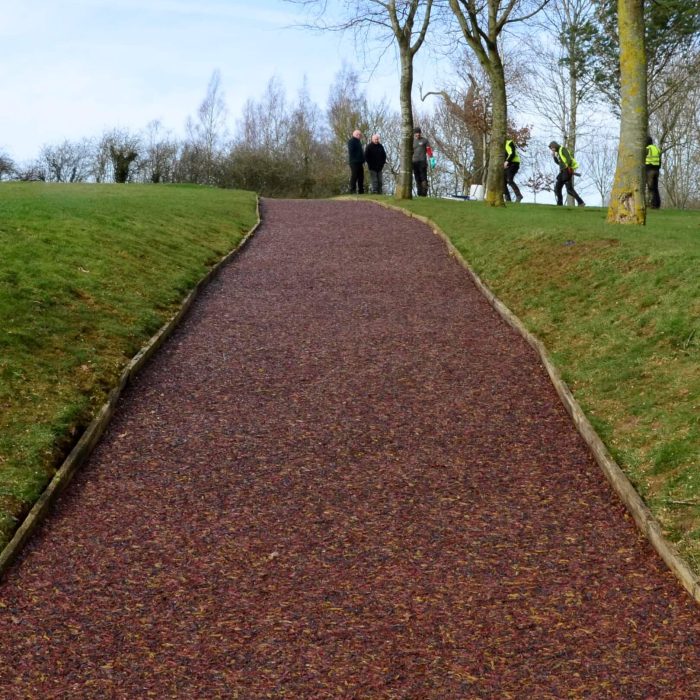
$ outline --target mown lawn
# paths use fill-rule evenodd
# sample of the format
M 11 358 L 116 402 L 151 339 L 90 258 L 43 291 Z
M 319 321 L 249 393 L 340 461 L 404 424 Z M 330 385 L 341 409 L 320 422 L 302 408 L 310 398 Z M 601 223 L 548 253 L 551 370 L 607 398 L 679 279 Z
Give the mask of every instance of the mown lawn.
M 402 205 L 434 221 L 450 238 L 476 272 L 500 298 L 548 348 L 553 359 L 599 434 L 686 559 L 700 573 L 700 368 L 698 362 L 700 339 L 700 212 L 650 211 L 646 227 L 613 226 L 605 223 L 605 210 L 597 208 L 579 209 L 517 204 L 497 211 L 479 203 L 420 198 Z
M 234 247 L 256 222 L 256 197 L 251 193 L 185 186 L 61 185 L 38 183 L 0 183 L 0 466 L 0 548 L 8 541 L 19 520 L 34 502 L 62 460 L 115 383 L 125 365 L 167 319 L 208 268 Z

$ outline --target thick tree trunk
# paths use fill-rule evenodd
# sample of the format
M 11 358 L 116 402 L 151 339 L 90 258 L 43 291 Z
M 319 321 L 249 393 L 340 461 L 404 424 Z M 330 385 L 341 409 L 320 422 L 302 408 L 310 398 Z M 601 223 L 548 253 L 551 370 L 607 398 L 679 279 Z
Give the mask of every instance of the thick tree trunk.
M 507 127 L 507 105 L 505 80 L 503 66 L 499 56 L 492 55 L 489 69 L 492 91 L 492 121 L 491 138 L 489 146 L 489 157 L 487 183 L 487 189 L 485 200 L 487 205 L 496 207 L 505 206 L 504 199 L 504 152 Z
M 620 48 L 621 88 L 621 115 L 620 140 L 616 170 L 607 219 L 609 223 L 646 224 L 646 209 L 644 195 L 644 158 L 648 125 L 646 70 L 646 57 L 644 41 L 644 27 L 643 0 L 618 0 L 618 25 Z
M 565 143 L 570 153 L 574 156 L 576 151 L 577 131 L 578 91 L 577 72 L 577 66 L 574 58 L 576 49 L 575 40 L 572 35 L 568 42 L 567 50 L 568 54 L 571 58 L 569 64 L 569 131 Z M 574 198 L 567 193 L 567 206 L 573 206 L 575 202 Z
M 401 128 L 401 146 L 399 170 L 395 192 L 395 199 L 412 199 L 412 164 L 413 142 L 413 123 L 412 100 L 413 66 L 409 47 L 400 47 L 401 55 L 400 94 Z

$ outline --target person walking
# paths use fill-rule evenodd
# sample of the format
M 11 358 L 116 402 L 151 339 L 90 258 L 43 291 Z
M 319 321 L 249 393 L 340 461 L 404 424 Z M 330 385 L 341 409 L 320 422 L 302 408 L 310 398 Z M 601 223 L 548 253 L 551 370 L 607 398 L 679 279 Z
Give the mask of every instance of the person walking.
M 515 176 L 519 170 L 521 161 L 515 143 L 508 138 L 505 142 L 504 182 L 504 196 L 506 201 L 512 201 L 508 186 L 512 188 L 515 198 L 516 203 L 519 203 L 523 198 L 522 194 L 514 180 Z
M 433 158 L 433 152 L 429 141 L 423 136 L 420 127 L 414 128 L 414 146 L 412 158 L 412 165 L 416 186 L 418 196 L 427 196 L 428 192 L 428 158 Z
M 563 206 L 562 189 L 566 186 L 567 194 L 575 199 L 578 206 L 585 207 L 585 203 L 575 190 L 573 184 L 574 171 L 578 167 L 578 163 L 568 149 L 554 141 L 549 144 L 555 162 L 559 165 L 560 170 L 556 180 L 554 191 L 557 206 Z
M 370 141 L 365 148 L 364 156 L 369 171 L 371 192 L 374 194 L 382 194 L 383 186 L 382 175 L 382 171 L 387 159 L 385 150 L 383 146 L 380 142 L 380 134 L 373 134 Z
M 365 161 L 364 152 L 361 141 L 362 133 L 359 129 L 355 129 L 347 143 L 348 151 L 348 161 L 350 169 L 350 177 L 349 190 L 351 194 L 364 194 L 364 163 Z
M 647 141 L 645 162 L 647 197 L 651 196 L 649 207 L 655 209 L 659 209 L 661 205 L 661 200 L 658 186 L 661 158 L 661 151 L 653 142 L 652 138 L 648 136 Z

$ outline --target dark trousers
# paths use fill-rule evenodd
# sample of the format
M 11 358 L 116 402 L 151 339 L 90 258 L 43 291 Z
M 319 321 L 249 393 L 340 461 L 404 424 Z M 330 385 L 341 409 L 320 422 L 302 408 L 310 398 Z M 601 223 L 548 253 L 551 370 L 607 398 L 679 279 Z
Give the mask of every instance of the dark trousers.
M 349 163 L 351 174 L 349 188 L 351 194 L 357 193 L 362 195 L 364 192 L 364 165 L 361 163 Z
M 370 185 L 372 193 L 377 194 L 382 194 L 383 184 L 382 171 L 369 169 Z
M 520 163 L 514 162 L 509 162 L 506 168 L 504 168 L 504 196 L 506 201 L 512 201 L 508 187 L 509 185 L 512 189 L 517 200 L 523 199 L 521 192 L 514 181 L 515 176 L 519 170 Z
M 428 166 L 427 161 L 413 161 L 412 165 L 416 186 L 418 196 L 427 196 L 428 192 L 428 176 L 427 178 Z
M 648 207 L 655 209 L 659 209 L 661 205 L 661 200 L 658 186 L 659 176 L 659 168 L 648 166 L 646 168 L 646 180 Z
M 573 186 L 573 171 L 566 169 L 565 170 L 561 170 L 556 180 L 554 191 L 557 205 L 562 207 L 563 203 L 562 189 L 566 186 L 567 194 L 574 198 L 579 206 L 585 205 L 582 199 L 576 192 Z

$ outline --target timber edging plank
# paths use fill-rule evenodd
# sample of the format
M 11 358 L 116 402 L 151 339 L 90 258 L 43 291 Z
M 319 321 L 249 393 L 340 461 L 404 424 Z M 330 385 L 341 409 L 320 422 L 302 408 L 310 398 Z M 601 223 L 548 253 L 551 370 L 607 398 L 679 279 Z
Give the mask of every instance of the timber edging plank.
M 195 286 L 185 298 L 176 312 L 149 340 L 129 362 L 122 372 L 116 386 L 111 390 L 106 401 L 101 407 L 82 435 L 15 532 L 13 537 L 0 553 L 0 581 L 21 552 L 24 546 L 48 514 L 52 505 L 91 453 L 104 433 L 116 409 L 117 403 L 125 387 L 175 330 L 201 291 L 221 269 L 241 252 L 257 230 L 261 223 L 260 200 L 258 196 L 256 207 L 256 223 L 243 237 L 235 247 L 215 264 Z
M 700 604 L 700 577 L 693 572 L 689 564 L 683 559 L 675 546 L 664 536 L 660 525 L 626 475 L 607 449 L 551 360 L 543 343 L 532 334 L 521 321 L 489 288 L 476 273 L 444 232 L 430 219 L 395 205 L 375 200 L 366 200 L 388 209 L 396 211 L 425 223 L 445 244 L 449 252 L 469 274 L 475 284 L 496 311 L 511 327 L 515 329 L 538 354 L 562 403 L 604 474 L 633 518 L 637 526 L 674 575 L 696 602 Z

